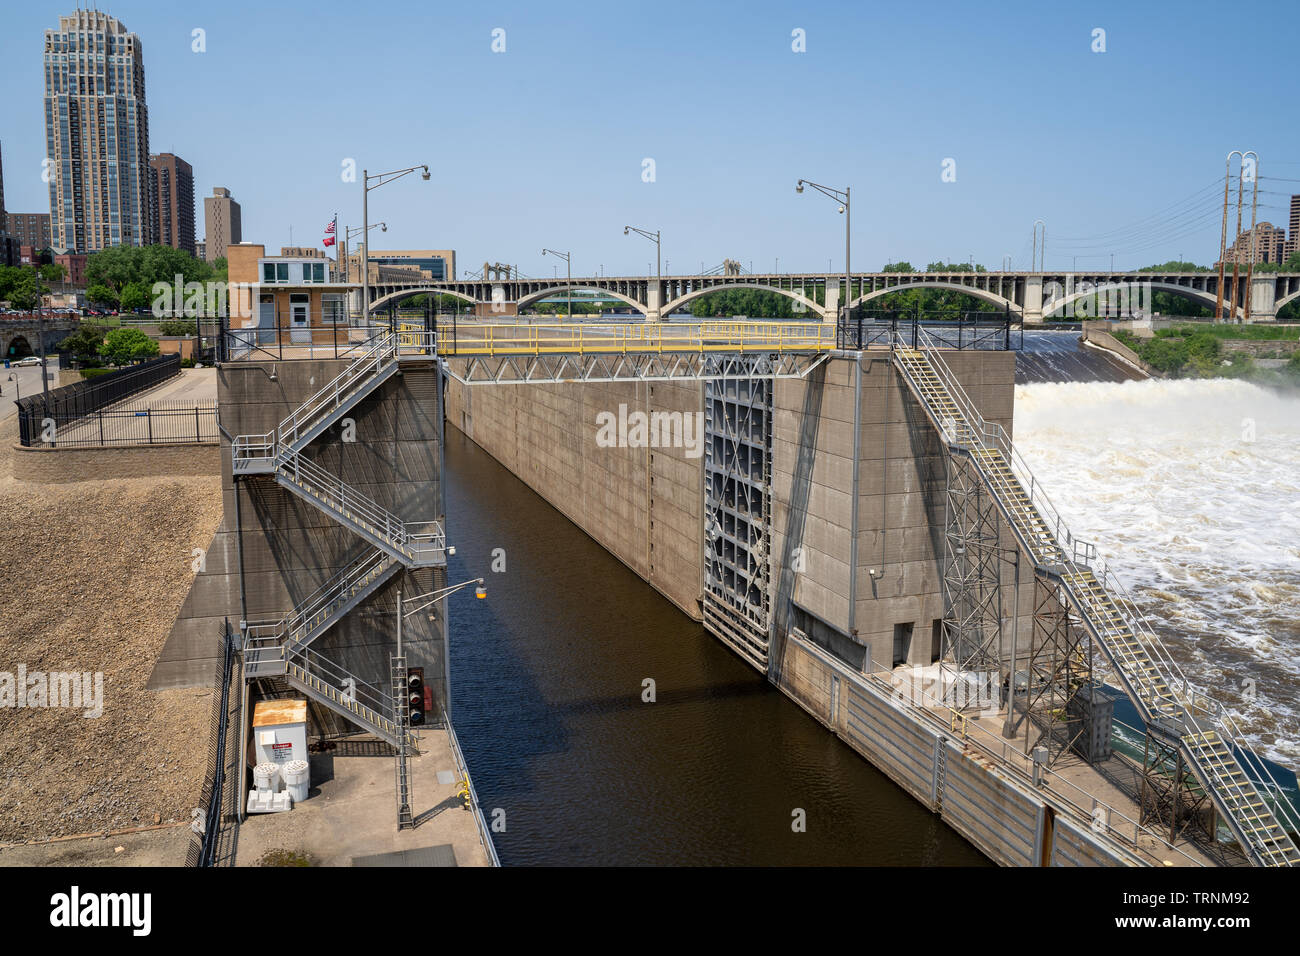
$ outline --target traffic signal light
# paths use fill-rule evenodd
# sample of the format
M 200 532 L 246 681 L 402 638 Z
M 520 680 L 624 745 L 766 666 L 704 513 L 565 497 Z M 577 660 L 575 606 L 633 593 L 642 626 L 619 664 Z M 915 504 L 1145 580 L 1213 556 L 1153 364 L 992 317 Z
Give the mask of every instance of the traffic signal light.
M 406 690 L 408 702 L 409 723 L 413 726 L 423 725 L 425 713 L 424 675 L 422 667 L 413 667 L 408 669 Z

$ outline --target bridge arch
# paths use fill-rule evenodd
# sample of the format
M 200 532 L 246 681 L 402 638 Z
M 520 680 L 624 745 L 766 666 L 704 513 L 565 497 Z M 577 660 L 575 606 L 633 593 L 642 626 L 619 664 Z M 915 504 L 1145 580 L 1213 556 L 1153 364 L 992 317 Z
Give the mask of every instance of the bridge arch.
M 1136 280 L 1132 282 L 1120 282 L 1100 283 L 1088 289 L 1076 289 L 1066 296 L 1043 303 L 1043 315 L 1045 319 L 1059 314 L 1071 304 L 1091 295 L 1104 293 L 1112 289 L 1130 289 L 1138 285 L 1149 285 L 1152 291 L 1159 291 L 1173 294 L 1199 305 L 1213 309 L 1216 305 L 1216 294 L 1206 291 L 1165 282 Z M 1237 315 L 1244 316 L 1244 305 L 1237 308 Z M 1225 309 L 1229 302 L 1225 298 Z M 1094 315 L 1087 318 L 1101 318 Z
M 6 347 L 3 358 L 17 359 L 33 355 L 33 348 L 25 335 L 18 334 L 11 339 Z
M 661 316 L 665 317 L 692 300 L 716 292 L 745 288 L 774 293 L 790 299 L 822 318 L 825 318 L 825 308 L 814 300 L 786 289 L 755 283 L 740 282 L 742 283 L 730 283 L 703 288 L 689 292 L 661 306 Z
M 851 308 L 856 308 L 873 299 L 898 292 L 907 291 L 911 289 L 928 288 L 944 289 L 965 294 L 1005 309 L 1008 305 L 1013 313 L 1020 314 L 1021 308 L 1017 303 L 997 294 L 978 288 L 941 280 L 924 280 L 909 282 L 872 291 L 861 296 L 852 302 Z
M 640 312 L 646 312 L 647 305 L 628 296 L 614 291 L 596 286 L 561 283 L 559 285 L 549 286 L 539 291 L 530 293 L 519 298 L 516 303 L 517 309 L 521 310 L 527 306 L 540 300 L 569 292 L 585 291 L 594 292 L 620 300 Z
M 373 301 L 370 307 L 372 311 L 384 306 L 421 294 L 428 295 L 449 295 L 466 301 L 473 305 L 480 304 L 478 300 L 467 294 L 457 291 L 444 288 L 404 288 L 389 293 Z
M 1275 301 L 1274 306 L 1274 314 L 1285 306 L 1300 298 L 1300 288 L 1297 291 L 1280 299 Z

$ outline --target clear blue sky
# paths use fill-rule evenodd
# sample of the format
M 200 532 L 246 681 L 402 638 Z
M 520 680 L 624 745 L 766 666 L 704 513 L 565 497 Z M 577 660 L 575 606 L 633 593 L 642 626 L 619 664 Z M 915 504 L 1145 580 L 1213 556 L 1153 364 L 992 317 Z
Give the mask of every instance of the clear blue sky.
M 371 193 L 371 218 L 391 224 L 374 248 L 456 248 L 462 272 L 488 259 L 518 263 L 526 274 L 550 275 L 555 259 L 540 257 L 542 246 L 573 250 L 574 273 L 644 273 L 653 245 L 621 231 L 626 223 L 662 230 L 669 272 L 687 272 L 733 257 L 760 270 L 843 269 L 843 225 L 829 199 L 792 188 L 799 177 L 853 188 L 854 271 L 878 268 L 888 260 L 974 259 L 997 269 L 1005 253 L 1025 267 L 1035 217 L 1048 222 L 1048 266 L 1102 266 L 1133 267 L 1183 256 L 1208 265 L 1217 256 L 1219 227 L 1215 183 L 1230 148 L 1254 148 L 1261 156 L 1263 218 L 1285 225 L 1287 197 L 1300 181 L 1300 136 L 1294 97 L 1298 16 L 1294 2 L 1220 4 L 1198 3 L 654 3 L 438 4 L 423 2 L 276 4 L 241 0 L 197 5 L 132 1 L 107 8 L 144 42 L 152 151 L 174 151 L 195 167 L 197 217 L 213 185 L 227 185 L 242 205 L 245 241 L 313 245 L 336 210 L 349 225 L 361 222 L 361 186 L 339 178 L 344 158 L 375 171 L 428 162 L 434 179 L 407 178 Z M 75 4 L 5 1 L 0 38 L 0 128 L 8 209 L 44 212 L 41 38 Z M 205 29 L 207 52 L 191 52 L 191 30 Z M 941 162 L 956 160 L 956 183 L 941 182 Z M 1106 30 L 1106 53 L 1092 53 L 1092 30 Z M 506 53 L 490 51 L 496 27 L 506 30 Z M 795 28 L 806 31 L 806 53 L 790 50 Z M 657 181 L 641 182 L 645 157 L 655 160 Z

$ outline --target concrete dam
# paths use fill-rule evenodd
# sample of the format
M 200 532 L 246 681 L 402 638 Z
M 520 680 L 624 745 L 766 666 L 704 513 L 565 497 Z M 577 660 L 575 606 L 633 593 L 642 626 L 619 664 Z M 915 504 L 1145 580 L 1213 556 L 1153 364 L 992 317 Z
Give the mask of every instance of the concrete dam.
M 443 588 L 457 521 L 442 502 L 443 422 L 456 428 L 863 757 L 995 862 L 1011 865 L 1289 865 L 1298 861 L 1289 804 L 1278 803 L 1257 759 L 1237 744 L 1228 718 L 1175 665 L 1090 543 L 1072 537 L 1011 443 L 1017 353 L 1002 346 L 949 347 L 921 327 L 842 349 L 834 325 L 746 322 L 595 327 L 462 324 L 453 340 L 428 325 L 371 330 L 345 357 L 325 359 L 312 347 L 231 356 L 219 373 L 227 517 L 154 673 L 154 686 L 181 686 L 212 664 L 209 632 L 219 619 L 239 620 L 244 680 L 251 696 L 306 694 L 321 737 L 365 730 L 397 749 L 415 745 L 394 688 L 401 678 L 391 642 L 396 593 Z M 438 712 L 452 721 L 446 615 L 436 611 L 412 629 L 403 653 L 426 671 Z M 1112 727 L 1120 712 L 1146 736 L 1137 757 L 1111 752 Z

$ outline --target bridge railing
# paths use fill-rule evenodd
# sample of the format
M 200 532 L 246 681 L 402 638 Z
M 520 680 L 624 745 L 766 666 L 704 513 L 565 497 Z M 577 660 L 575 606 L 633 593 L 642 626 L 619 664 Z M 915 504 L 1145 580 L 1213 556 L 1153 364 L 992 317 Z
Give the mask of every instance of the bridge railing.
M 460 323 L 454 336 L 444 334 L 437 337 L 437 349 L 440 355 L 533 355 L 553 353 L 603 353 L 829 351 L 836 347 L 835 328 L 820 322 L 709 321 L 685 323 L 578 323 L 572 324 Z M 421 337 L 431 333 L 402 330 L 402 350 L 426 346 Z

